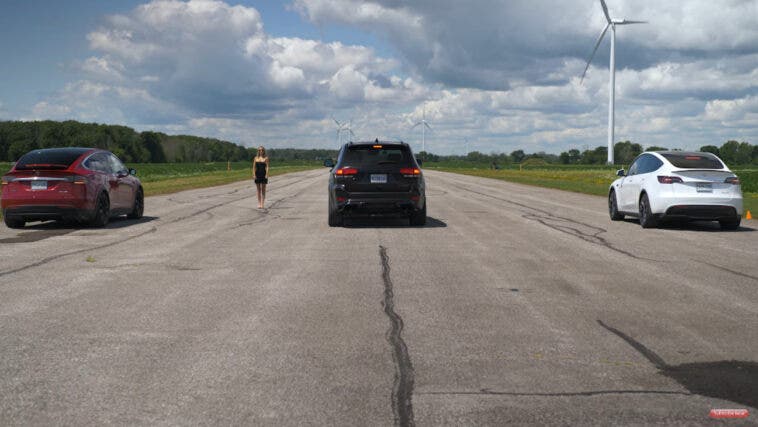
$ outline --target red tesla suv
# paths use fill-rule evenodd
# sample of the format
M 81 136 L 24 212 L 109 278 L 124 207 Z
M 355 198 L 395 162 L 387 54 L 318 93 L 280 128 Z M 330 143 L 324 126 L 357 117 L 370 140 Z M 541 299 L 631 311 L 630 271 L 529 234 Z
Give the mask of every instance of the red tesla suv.
M 0 202 L 5 224 L 11 228 L 22 228 L 27 221 L 54 220 L 85 222 L 95 226 L 105 226 L 111 217 L 124 214 L 133 219 L 142 218 L 144 206 L 143 188 L 133 169 L 129 169 L 111 152 L 99 149 L 66 147 L 34 150 L 22 156 L 2 178 L 2 190 Z

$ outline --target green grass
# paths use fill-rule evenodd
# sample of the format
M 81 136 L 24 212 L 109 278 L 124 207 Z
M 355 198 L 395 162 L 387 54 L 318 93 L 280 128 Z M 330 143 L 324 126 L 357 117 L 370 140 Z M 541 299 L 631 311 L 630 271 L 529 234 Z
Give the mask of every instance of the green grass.
M 427 163 L 424 168 L 482 177 L 497 179 L 524 184 L 601 196 L 606 196 L 610 185 L 615 178 L 616 167 L 600 167 L 584 168 L 580 166 L 543 166 L 539 168 L 528 168 L 520 170 L 512 166 L 505 169 L 495 170 L 489 169 L 487 165 L 480 165 L 480 167 L 465 167 L 461 165 L 437 165 L 433 163 Z M 758 213 L 758 170 L 734 170 L 742 182 L 744 210 L 749 210 L 753 213 Z

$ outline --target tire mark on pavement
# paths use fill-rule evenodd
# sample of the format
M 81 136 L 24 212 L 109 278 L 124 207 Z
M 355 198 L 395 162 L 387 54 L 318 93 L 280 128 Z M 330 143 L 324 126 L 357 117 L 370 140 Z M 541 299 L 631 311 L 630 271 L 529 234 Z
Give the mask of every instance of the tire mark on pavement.
M 521 203 L 474 190 L 470 188 L 450 183 L 450 185 L 469 192 L 494 199 L 529 210 L 523 213 L 522 217 L 528 220 L 532 220 L 540 223 L 554 230 L 577 237 L 589 243 L 601 246 L 632 258 L 637 259 L 651 261 L 657 261 L 657 260 L 641 257 L 625 250 L 618 248 L 599 234 L 608 232 L 606 229 L 572 219 L 559 216 L 545 210 L 537 208 Z
M 385 246 L 379 246 L 382 266 L 382 277 L 384 285 L 384 298 L 383 303 L 384 311 L 390 321 L 391 326 L 386 335 L 392 347 L 392 353 L 395 369 L 393 388 L 391 398 L 395 422 L 395 426 L 415 426 L 412 403 L 412 398 L 414 382 L 414 371 L 406 345 L 402 337 L 403 319 L 395 312 L 393 286 L 390 275 L 389 258 Z
M 157 231 L 157 227 L 151 227 L 151 229 L 135 235 L 127 237 L 117 241 L 73 251 L 59 254 L 48 257 L 34 263 L 13 269 L 0 272 L 0 277 L 33 268 L 47 263 L 64 257 L 81 253 L 115 246 Z
M 599 390 L 572 392 L 514 392 L 498 391 L 487 389 L 482 389 L 478 391 L 440 391 L 418 392 L 415 394 L 422 395 L 482 395 L 503 396 L 526 397 L 562 397 L 583 396 L 612 395 L 637 394 L 672 395 L 680 395 L 691 396 L 695 393 L 681 391 L 637 390 Z
M 246 199 L 250 199 L 256 195 L 252 194 L 244 197 L 237 198 L 212 205 L 184 216 L 173 219 L 164 223 L 165 224 L 171 224 L 189 219 L 206 212 L 217 208 L 226 205 L 238 202 Z M 303 181 L 299 179 L 294 179 L 293 181 L 283 185 L 275 187 L 274 190 L 277 190 L 285 188 Z M 316 176 L 315 174 L 309 174 L 303 178 L 312 178 Z
M 688 363 L 677 365 L 670 365 L 657 353 L 629 335 L 596 319 L 599 325 L 623 340 L 650 362 L 657 369 L 658 373 L 671 379 L 678 383 L 692 394 L 726 400 L 758 409 L 758 363 L 753 361 L 735 360 L 724 360 L 720 361 Z
M 85 248 L 73 251 L 62 253 L 47 257 L 39 261 L 9 270 L 0 271 L 0 277 L 12 274 L 43 265 L 55 260 L 68 256 L 90 251 L 111 247 L 146 235 L 158 231 L 158 227 L 154 226 L 147 231 L 124 238 L 117 241 Z M 207 207 L 184 216 L 162 223 L 165 224 L 171 224 L 197 216 L 216 208 L 252 197 L 252 195 L 220 203 Z M 288 187 L 302 181 L 302 179 L 294 179 L 293 181 L 277 187 L 279 189 Z M 307 174 L 302 178 L 313 178 L 318 175 L 313 173 Z
M 230 228 L 232 230 L 239 228 L 256 224 L 264 221 L 270 218 L 277 219 L 283 218 L 277 214 L 272 215 L 269 211 L 276 209 L 283 209 L 277 205 L 284 202 L 298 197 L 311 188 L 312 185 L 305 187 L 296 193 L 289 196 L 285 196 L 272 202 L 268 207 L 261 210 L 254 210 L 260 215 L 258 217 L 252 220 L 240 223 L 235 226 Z
M 710 263 L 706 261 L 697 261 L 697 262 L 705 264 L 720 270 L 728 272 L 732 274 L 758 281 L 758 277 L 730 269 L 725 267 Z

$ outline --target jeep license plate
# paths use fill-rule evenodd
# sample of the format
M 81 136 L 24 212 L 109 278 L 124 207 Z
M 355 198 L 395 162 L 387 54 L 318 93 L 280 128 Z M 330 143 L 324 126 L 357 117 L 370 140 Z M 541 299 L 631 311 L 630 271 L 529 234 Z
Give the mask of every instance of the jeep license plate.
M 371 174 L 370 177 L 370 182 L 373 184 L 383 184 L 387 183 L 387 175 L 385 174 Z

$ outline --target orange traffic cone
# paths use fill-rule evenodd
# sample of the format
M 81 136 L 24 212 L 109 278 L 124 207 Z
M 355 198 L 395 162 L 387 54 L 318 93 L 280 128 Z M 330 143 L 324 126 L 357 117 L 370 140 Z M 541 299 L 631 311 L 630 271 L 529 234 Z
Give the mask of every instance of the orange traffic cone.
M 752 216 L 749 210 L 748 210 L 746 214 L 746 215 L 745 219 L 750 220 L 752 220 Z

